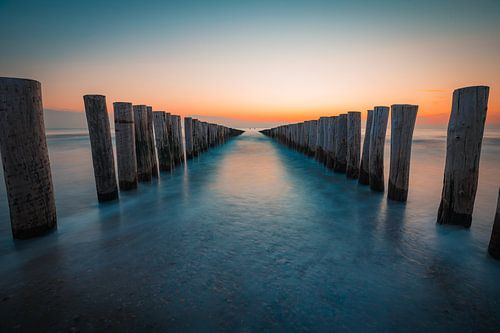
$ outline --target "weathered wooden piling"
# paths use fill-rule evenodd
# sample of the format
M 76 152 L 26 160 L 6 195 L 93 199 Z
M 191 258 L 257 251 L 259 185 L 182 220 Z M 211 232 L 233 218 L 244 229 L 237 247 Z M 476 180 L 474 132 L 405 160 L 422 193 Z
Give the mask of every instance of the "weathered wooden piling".
M 87 121 L 91 145 L 91 149 L 98 200 L 100 202 L 114 200 L 118 198 L 118 191 L 115 172 L 115 168 L 109 121 L 106 104 L 105 96 L 99 95 L 84 95 L 84 101 Z
M 57 222 L 55 202 L 48 151 L 45 134 L 41 89 L 41 84 L 35 80 L 1 77 L 0 82 L 0 150 L 2 158 L 10 215 L 12 233 L 14 238 L 23 239 L 37 236 L 57 227 Z
M 151 150 L 149 146 L 148 118 L 146 105 L 133 105 L 134 117 L 135 139 L 138 181 L 143 182 L 148 182 L 152 180 L 152 165 Z
M 193 126 L 192 118 L 190 117 L 185 117 L 184 120 L 184 130 L 185 140 L 186 158 L 189 159 L 193 158 L 193 129 L 192 124 Z
M 390 164 L 390 168 L 388 188 L 388 198 L 392 200 L 405 202 L 407 200 L 411 154 L 412 138 L 418 109 L 418 105 L 400 105 L 391 105 L 391 141 Z
M 152 107 L 148 106 L 147 107 L 147 132 L 148 144 L 150 151 L 152 174 L 153 177 L 158 177 L 159 173 L 158 169 L 157 154 L 155 144 L 154 132 L 153 119 L 153 114 Z
M 369 182 L 371 190 L 383 192 L 385 188 L 384 185 L 384 151 L 386 134 L 389 112 L 389 108 L 384 106 L 378 106 L 374 108 L 373 115 L 373 119 L 371 131 L 369 154 Z
M 137 189 L 137 165 L 135 145 L 135 140 L 134 117 L 132 103 L 120 102 L 113 103 L 114 113 L 115 134 L 119 189 L 123 191 Z
M 171 115 L 171 120 L 173 143 L 173 152 L 174 164 L 177 165 L 181 164 L 183 162 L 182 139 L 182 137 L 180 125 L 180 116 L 176 115 Z
M 336 118 L 335 125 L 335 154 L 333 164 L 333 170 L 336 172 L 340 172 L 344 173 L 346 171 L 347 159 L 347 114 L 341 114 Z
M 481 148 L 488 103 L 489 87 L 483 86 L 475 86 L 455 90 L 453 94 L 452 110 L 448 126 L 447 141 L 447 147 L 443 186 L 442 197 L 438 213 L 437 223 L 463 226 L 468 228 L 471 224 L 473 208 L 477 189 Z
M 327 155 L 326 164 L 327 168 L 332 169 L 332 171 L 334 167 L 335 155 L 336 137 L 335 133 L 336 129 L 336 124 L 338 116 L 331 116 L 330 118 L 329 116 L 328 133 Z
M 362 156 L 360 166 L 359 176 L 358 180 L 359 184 L 369 185 L 369 150 L 370 144 L 371 130 L 373 118 L 373 110 L 367 110 L 367 119 L 364 139 L 362 151 Z
M 166 117 L 166 113 L 163 111 L 153 111 L 153 122 L 155 134 L 155 138 L 157 151 L 158 163 L 160 171 L 171 171 L 170 145 L 167 130 Z
M 347 119 L 347 159 L 346 176 L 349 178 L 356 179 L 359 175 L 360 152 L 361 130 L 361 112 L 348 112 Z
M 499 192 L 495 217 L 492 231 L 488 249 L 489 254 L 494 258 L 498 260 L 500 260 L 500 190 L 499 188 Z

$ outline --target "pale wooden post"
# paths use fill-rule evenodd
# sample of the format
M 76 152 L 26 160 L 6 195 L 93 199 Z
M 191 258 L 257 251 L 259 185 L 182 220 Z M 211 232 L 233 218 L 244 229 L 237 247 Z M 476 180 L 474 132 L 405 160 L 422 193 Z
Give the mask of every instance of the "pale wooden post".
M 120 190 L 124 191 L 129 190 L 137 189 L 137 167 L 135 143 L 134 115 L 131 103 L 121 102 L 113 102 L 114 112 L 115 136 L 119 186 Z
M 447 148 L 443 186 L 442 197 L 438 213 L 437 223 L 442 224 L 460 225 L 467 228 L 471 226 L 473 208 L 477 189 L 481 148 L 488 103 L 489 87 L 483 86 L 476 86 L 454 90 L 452 108 L 448 127 L 447 140 Z
M 152 174 L 153 177 L 158 177 L 159 175 L 157 158 L 157 154 L 155 144 L 154 132 L 153 119 L 153 114 L 152 107 L 148 106 L 147 107 L 147 132 L 148 144 L 150 151 Z
M 23 239 L 37 236 L 57 227 L 57 220 L 53 186 L 44 123 L 41 89 L 41 84 L 37 81 L 26 79 L 0 77 L 0 149 L 2 160 L 10 214 L 11 229 L 14 238 Z
M 361 112 L 348 112 L 347 121 L 347 162 L 346 175 L 348 178 L 357 179 L 359 175 L 360 152 L 361 130 Z
M 364 185 L 369 185 L 369 152 L 372 122 L 373 120 L 373 110 L 367 110 L 367 119 L 364 139 L 362 153 L 362 157 L 360 165 L 360 170 L 358 182 Z
M 384 151 L 386 134 L 389 112 L 389 108 L 384 106 L 378 106 L 374 108 L 370 142 L 369 159 L 369 178 L 370 188 L 375 191 L 383 192 L 385 188 L 384 185 Z
M 114 200 L 118 199 L 118 190 L 115 172 L 115 168 L 110 128 L 109 119 L 107 111 L 105 96 L 99 95 L 86 95 L 83 97 L 84 101 L 87 121 L 89 132 L 94 172 L 98 201 L 102 202 Z
M 158 154 L 158 163 L 160 171 L 171 171 L 170 154 L 170 146 L 168 138 L 167 128 L 166 123 L 166 115 L 164 111 L 154 111 L 153 114 L 153 123 L 154 127 L 155 135 L 156 146 Z
M 390 167 L 388 190 L 388 198 L 392 200 L 405 202 L 407 200 L 411 154 L 412 138 L 418 109 L 418 105 L 391 105 L 391 144 Z

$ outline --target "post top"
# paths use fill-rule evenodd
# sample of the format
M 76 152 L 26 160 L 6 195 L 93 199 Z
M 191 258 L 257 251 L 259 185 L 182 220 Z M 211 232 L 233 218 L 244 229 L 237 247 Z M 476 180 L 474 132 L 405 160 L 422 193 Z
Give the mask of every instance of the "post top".
M 30 82 L 36 83 L 40 84 L 40 82 L 36 80 L 32 79 L 23 78 L 11 77 L 0 77 L 0 81 L 7 81 L 5 82 L 12 81 L 19 81 L 23 82 L 23 81 L 27 83 Z

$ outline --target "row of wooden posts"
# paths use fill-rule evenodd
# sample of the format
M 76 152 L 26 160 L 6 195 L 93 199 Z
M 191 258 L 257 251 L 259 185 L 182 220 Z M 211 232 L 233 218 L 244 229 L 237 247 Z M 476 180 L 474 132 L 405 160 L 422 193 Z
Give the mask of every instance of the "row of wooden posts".
M 184 142 L 182 132 L 181 117 L 162 111 L 153 111 L 151 107 L 122 102 L 113 103 L 114 112 L 118 183 L 116 176 L 110 125 L 105 96 L 99 95 L 85 95 L 84 101 L 90 140 L 97 195 L 99 202 L 119 199 L 118 188 L 122 191 L 137 189 L 138 182 L 149 182 L 160 175 L 159 171 L 170 171 L 184 162 Z M 13 237 L 21 239 L 37 236 L 56 227 L 57 221 L 55 200 L 45 130 L 40 82 L 34 80 L 14 78 L 0 78 L 0 147 L 7 193 Z M 188 159 L 197 156 L 211 147 L 223 144 L 228 138 L 244 133 L 242 131 L 185 117 L 185 137 Z
M 418 109 L 418 105 L 397 104 L 390 107 L 379 106 L 367 111 L 367 119 L 363 147 L 361 152 L 361 112 L 350 112 L 336 116 L 326 117 L 294 124 L 283 125 L 260 132 L 288 146 L 314 158 L 336 172 L 345 173 L 348 178 L 357 179 L 359 184 L 369 185 L 372 190 L 381 192 L 385 191 L 384 172 L 384 151 L 389 112 L 391 116 L 390 162 L 387 199 L 403 202 L 407 201 L 410 171 L 411 145 Z M 470 227 L 478 181 L 480 156 L 488 103 L 489 87 L 483 86 L 475 86 L 455 90 L 453 94 L 452 109 L 448 127 L 446 161 L 441 202 L 438 213 L 437 223 Z M 488 251 L 494 257 L 500 260 L 500 192 L 496 215 Z

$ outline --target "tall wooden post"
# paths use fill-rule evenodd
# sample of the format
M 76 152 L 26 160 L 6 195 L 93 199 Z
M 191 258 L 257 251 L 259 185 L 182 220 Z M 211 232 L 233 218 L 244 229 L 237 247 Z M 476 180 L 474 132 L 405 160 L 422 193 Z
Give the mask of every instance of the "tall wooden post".
M 364 139 L 362 153 L 362 157 L 360 167 L 359 179 L 358 180 L 359 184 L 368 185 L 369 183 L 369 152 L 372 122 L 373 120 L 373 110 L 367 110 L 367 119 Z
M 448 127 L 447 140 L 447 148 L 442 197 L 438 213 L 437 223 L 457 225 L 469 228 L 471 224 L 472 215 L 477 188 L 480 156 L 489 95 L 489 87 L 483 86 L 475 86 L 455 90 L 453 96 L 452 109 Z
M 193 156 L 193 137 L 192 122 L 192 118 L 190 117 L 185 117 L 184 120 L 185 143 L 186 151 L 186 158 L 190 160 Z
M 346 171 L 347 157 L 347 114 L 341 114 L 336 118 L 335 133 L 335 152 L 334 163 L 333 167 L 335 172 L 340 172 L 344 173 Z
M 407 200 L 411 154 L 412 138 L 418 109 L 418 105 L 391 105 L 391 147 L 390 168 L 388 188 L 388 198 L 392 200 L 405 202 Z
M 497 206 L 495 218 L 488 249 L 489 254 L 496 259 L 500 260 L 500 188 L 499 190 L 499 194 L 497 202 Z
M 84 100 L 86 115 L 90 138 L 93 164 L 98 200 L 100 202 L 110 201 L 118 198 L 118 191 L 115 172 L 115 168 L 110 129 L 105 96 L 99 95 L 84 95 Z
M 153 177 L 158 177 L 159 173 L 158 169 L 157 154 L 155 144 L 154 132 L 153 119 L 153 114 L 152 107 L 148 106 L 147 107 L 147 124 L 148 130 L 147 134 L 148 138 L 148 144 L 150 151 L 152 174 Z
M 138 180 L 142 182 L 150 182 L 152 179 L 152 165 L 151 150 L 149 145 L 148 118 L 146 105 L 133 105 L 134 116 L 135 138 L 137 165 Z
M 34 80 L 0 77 L 0 150 L 1 154 L 10 213 L 11 228 L 14 238 L 22 239 L 37 236 L 49 230 L 56 228 L 57 222 L 55 202 L 48 151 L 45 134 L 41 89 L 41 84 Z
M 122 191 L 137 189 L 137 167 L 135 143 L 134 115 L 131 103 L 119 102 L 113 103 L 114 111 L 115 136 L 119 186 Z
M 385 188 L 384 185 L 384 151 L 386 134 L 389 112 L 389 108 L 384 106 L 378 106 L 374 108 L 370 142 L 369 159 L 369 178 L 370 188 L 375 191 L 383 192 Z
M 360 152 L 361 130 L 361 112 L 348 112 L 347 121 L 347 162 L 346 175 L 348 178 L 357 179 L 359 175 Z

